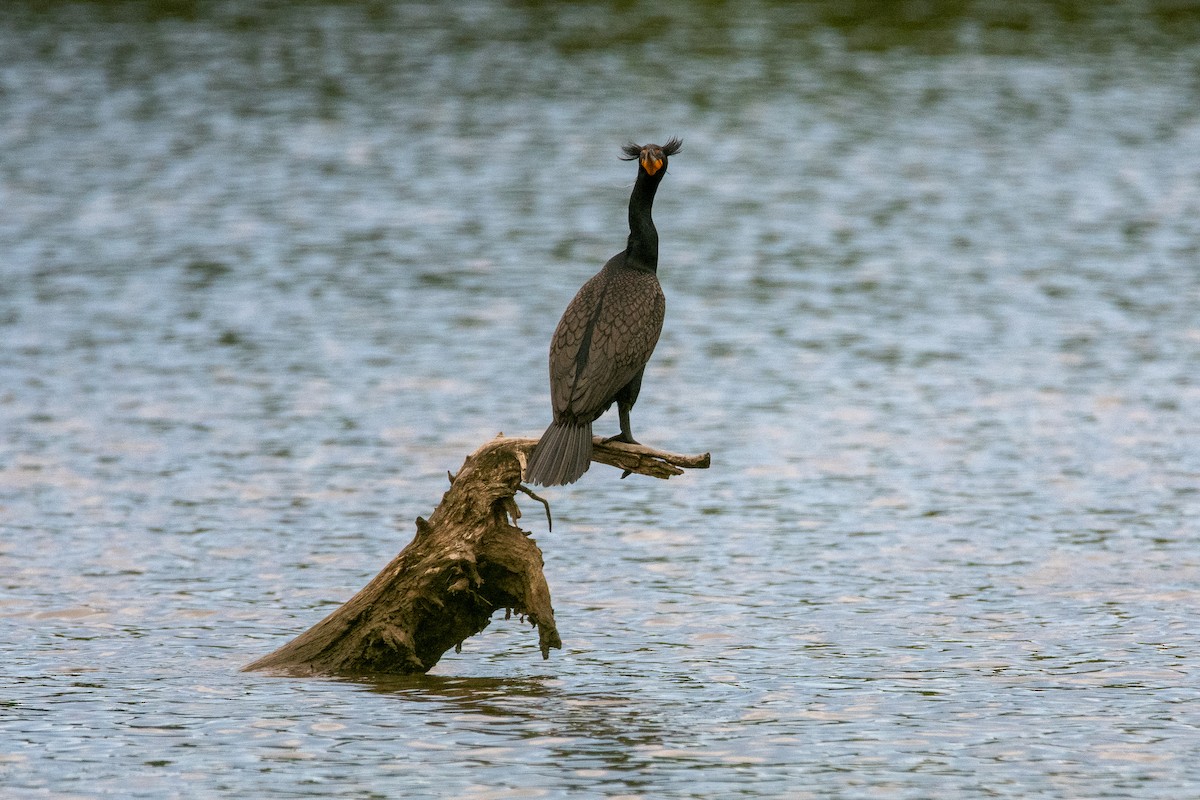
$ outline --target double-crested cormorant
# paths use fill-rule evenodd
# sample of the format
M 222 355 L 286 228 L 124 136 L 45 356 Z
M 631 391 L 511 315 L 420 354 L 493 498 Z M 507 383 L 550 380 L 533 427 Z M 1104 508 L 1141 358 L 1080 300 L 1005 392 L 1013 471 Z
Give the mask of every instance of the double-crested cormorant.
M 585 283 L 564 312 L 551 341 L 549 363 L 553 420 L 528 459 L 526 478 L 530 483 L 548 486 L 574 483 L 590 466 L 592 452 L 592 423 L 616 401 L 618 405 L 621 433 L 611 439 L 635 444 L 628 415 L 638 396 L 645 367 L 659 338 L 664 318 L 665 299 L 656 275 L 658 256 L 658 237 L 651 213 L 655 193 L 667 169 L 668 157 L 681 151 L 682 141 L 672 137 L 664 146 L 626 144 L 622 160 L 638 160 L 639 167 L 628 210 L 630 231 L 626 249 L 611 258 L 597 274 Z

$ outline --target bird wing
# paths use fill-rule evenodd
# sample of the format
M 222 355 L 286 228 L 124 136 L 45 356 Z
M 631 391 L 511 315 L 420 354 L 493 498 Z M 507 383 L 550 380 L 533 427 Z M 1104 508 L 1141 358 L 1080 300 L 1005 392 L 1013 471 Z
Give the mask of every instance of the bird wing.
M 591 421 L 604 412 L 613 402 L 615 394 L 640 373 L 650 358 L 660 334 L 665 313 L 665 300 L 656 277 L 651 273 L 606 268 L 584 284 L 565 312 L 552 341 L 550 356 L 551 390 L 555 416 Z

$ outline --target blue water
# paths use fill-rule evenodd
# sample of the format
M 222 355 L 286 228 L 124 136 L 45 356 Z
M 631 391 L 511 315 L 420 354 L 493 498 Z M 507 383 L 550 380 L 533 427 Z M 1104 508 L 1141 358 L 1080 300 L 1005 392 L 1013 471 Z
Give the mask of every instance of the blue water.
M 1015 5 L 1002 11 L 822 4 L 447 4 L 21 3 L 0 20 L 0 776 L 5 797 L 1172 798 L 1200 793 L 1200 556 L 1200 82 L 1200 26 L 1186 9 Z M 549 420 L 545 351 L 559 313 L 581 283 L 623 245 L 631 166 L 616 159 L 623 142 L 685 138 L 655 201 L 668 320 L 632 419 L 638 439 L 674 452 L 713 452 L 713 467 L 661 483 L 596 465 L 577 486 L 548 490 L 555 528 L 527 501 L 523 520 L 542 548 L 564 649 L 542 662 L 533 630 L 500 618 L 425 676 L 362 682 L 282 679 L 238 672 L 344 602 L 409 541 L 466 455 L 494 434 L 537 435 Z

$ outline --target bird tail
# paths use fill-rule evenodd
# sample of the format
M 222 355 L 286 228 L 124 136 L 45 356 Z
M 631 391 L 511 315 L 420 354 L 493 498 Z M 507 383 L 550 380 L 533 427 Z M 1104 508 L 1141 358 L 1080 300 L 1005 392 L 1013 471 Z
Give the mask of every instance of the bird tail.
M 561 423 L 556 421 L 549 426 L 529 456 L 526 469 L 526 481 L 533 484 L 550 486 L 574 483 L 590 466 L 592 451 L 592 423 Z

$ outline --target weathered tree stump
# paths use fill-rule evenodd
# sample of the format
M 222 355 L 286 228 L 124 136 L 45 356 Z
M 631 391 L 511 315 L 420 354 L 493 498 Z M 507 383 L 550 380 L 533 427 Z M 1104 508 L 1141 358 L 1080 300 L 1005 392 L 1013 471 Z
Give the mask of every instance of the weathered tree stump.
M 515 522 L 522 516 L 514 497 L 519 491 L 541 500 L 521 484 L 525 460 L 537 440 L 497 437 L 469 455 L 429 520 L 417 518 L 415 538 L 375 578 L 347 602 L 303 634 L 272 653 L 246 666 L 244 671 L 265 671 L 290 675 L 351 675 L 428 672 L 447 650 L 484 629 L 497 609 L 513 611 L 537 627 L 542 658 L 548 658 L 550 648 L 561 648 L 539 547 Z M 709 455 L 685 456 L 595 438 L 593 460 L 634 473 L 666 478 L 683 473 L 683 468 L 708 468 Z

